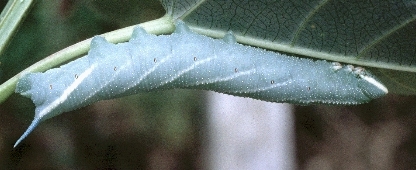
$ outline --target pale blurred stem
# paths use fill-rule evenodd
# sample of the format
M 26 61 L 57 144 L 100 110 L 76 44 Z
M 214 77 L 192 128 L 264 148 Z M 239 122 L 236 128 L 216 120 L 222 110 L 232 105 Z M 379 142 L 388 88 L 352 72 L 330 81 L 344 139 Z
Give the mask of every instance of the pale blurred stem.
M 224 169 L 296 169 L 295 160 L 295 139 L 293 106 L 289 104 L 274 103 L 222 94 L 213 92 L 207 92 L 207 106 L 208 130 L 205 154 L 206 165 L 211 169 L 219 170 Z
M 92 37 L 88 39 L 80 42 L 70 46 L 49 56 L 27 68 L 8 80 L 0 86 L 0 103 L 4 102 L 15 90 L 16 84 L 21 75 L 31 72 L 42 72 L 57 66 L 61 65 L 61 64 L 74 59 L 85 53 L 89 50 Z M 159 34 L 165 34 L 174 32 L 175 27 L 171 16 L 166 15 L 158 19 L 139 24 L 139 26 L 145 29 L 149 33 L 158 35 Z M 124 42 L 130 39 L 134 26 L 131 26 L 100 35 L 106 38 L 109 42 L 113 43 L 117 43 Z

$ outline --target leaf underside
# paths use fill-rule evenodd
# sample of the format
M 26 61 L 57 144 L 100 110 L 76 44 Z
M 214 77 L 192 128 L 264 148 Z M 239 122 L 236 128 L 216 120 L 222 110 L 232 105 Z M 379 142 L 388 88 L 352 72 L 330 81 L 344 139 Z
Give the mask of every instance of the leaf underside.
M 227 32 L 232 30 L 236 36 L 238 41 L 246 44 L 301 56 L 323 59 L 370 67 L 373 71 L 388 87 L 391 92 L 406 94 L 416 94 L 415 74 L 416 70 L 416 59 L 415 55 L 416 37 L 415 21 L 416 17 L 416 3 L 411 1 L 385 1 L 381 0 L 363 1 L 358 0 L 346 2 L 341 0 L 305 1 L 272 1 L 268 0 L 248 1 L 244 0 L 238 1 L 208 0 L 203 1 L 191 0 L 183 1 L 163 0 L 161 1 L 168 13 L 176 19 L 181 19 L 197 32 L 214 37 L 221 37 Z M 395 77 L 402 75 L 413 75 L 405 77 Z

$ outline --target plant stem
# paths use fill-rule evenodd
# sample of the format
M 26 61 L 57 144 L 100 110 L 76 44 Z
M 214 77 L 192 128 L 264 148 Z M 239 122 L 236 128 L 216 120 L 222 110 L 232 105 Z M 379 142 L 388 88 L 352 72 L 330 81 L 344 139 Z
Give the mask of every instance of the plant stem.
M 0 54 L 2 54 L 9 43 L 15 32 L 16 32 L 19 25 L 23 20 L 32 6 L 33 2 L 33 0 L 9 0 L 2 12 L 1 11 L 0 18 Z

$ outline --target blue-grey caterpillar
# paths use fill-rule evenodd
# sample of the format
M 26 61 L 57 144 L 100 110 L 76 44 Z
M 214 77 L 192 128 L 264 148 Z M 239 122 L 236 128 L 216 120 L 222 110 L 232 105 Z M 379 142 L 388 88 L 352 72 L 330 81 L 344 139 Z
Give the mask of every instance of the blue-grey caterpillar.
M 176 31 L 172 34 L 159 36 L 148 34 L 141 28 L 136 28 L 130 41 L 126 43 L 114 44 L 109 43 L 102 37 L 94 37 L 91 43 L 91 49 L 87 55 L 60 67 L 49 70 L 44 73 L 30 73 L 23 76 L 17 84 L 16 92 L 32 99 L 36 106 L 34 121 L 16 143 L 15 146 L 22 140 L 42 121 L 65 112 L 85 106 L 97 101 L 119 97 L 148 91 L 181 88 L 210 90 L 222 93 L 251 98 L 272 102 L 284 102 L 300 104 L 313 104 L 317 103 L 338 104 L 356 104 L 363 103 L 386 94 L 388 90 L 369 73 L 363 69 L 320 60 L 303 59 L 238 44 L 232 33 L 228 33 L 223 40 L 214 39 L 193 33 L 183 22 L 178 22 Z

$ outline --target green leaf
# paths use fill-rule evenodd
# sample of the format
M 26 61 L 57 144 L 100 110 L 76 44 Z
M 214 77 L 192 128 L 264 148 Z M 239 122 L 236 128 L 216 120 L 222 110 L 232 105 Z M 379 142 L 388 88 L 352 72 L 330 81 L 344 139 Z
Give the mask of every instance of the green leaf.
M 416 16 L 416 4 L 412 1 L 391 1 L 377 0 L 365 1 L 357 0 L 353 1 L 331 0 L 318 1 L 262 0 L 251 1 L 245 0 L 226 1 L 222 0 L 189 0 L 185 1 L 161 0 L 164 7 L 173 18 L 183 20 L 196 32 L 214 37 L 222 37 L 227 31 L 231 30 L 237 35 L 237 41 L 250 45 L 291 54 L 346 63 L 363 66 L 373 71 L 388 87 L 391 92 L 406 94 L 416 94 L 416 66 L 415 48 L 416 44 L 416 29 L 414 29 Z
M 4 50 L 7 46 L 11 38 L 14 34 L 18 27 L 21 21 L 23 20 L 33 3 L 33 0 L 24 0 L 26 1 L 20 0 L 21 1 L 13 0 L 9 0 L 4 9 L 1 13 L 0 16 L 0 36 L 0 49 L 0 55 Z

